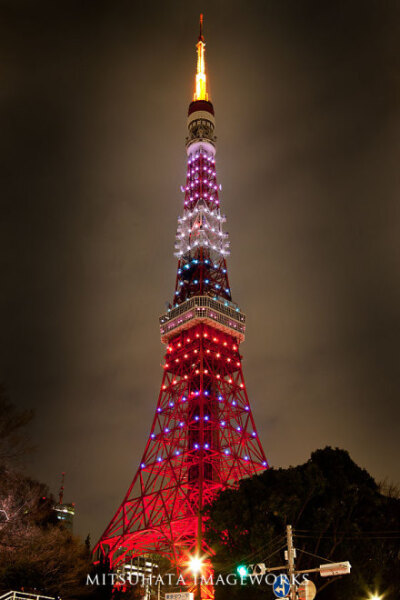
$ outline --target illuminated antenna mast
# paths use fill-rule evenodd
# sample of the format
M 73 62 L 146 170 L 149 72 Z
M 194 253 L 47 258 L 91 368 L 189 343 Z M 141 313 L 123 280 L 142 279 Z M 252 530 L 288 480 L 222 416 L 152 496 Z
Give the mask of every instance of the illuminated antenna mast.
M 195 101 L 200 100 L 204 100 L 208 101 L 208 97 L 206 81 L 205 64 L 205 45 L 203 33 L 203 13 L 200 16 L 200 30 L 199 35 L 198 42 L 196 46 L 197 50 L 197 64 L 196 83 L 196 87 L 193 99 Z
M 62 474 L 61 481 L 61 485 L 59 491 L 59 504 L 63 504 L 64 484 L 65 476 L 65 475 L 64 471 Z
M 59 490 L 59 502 L 54 508 L 55 513 L 56 511 L 57 518 L 61 523 L 65 527 L 72 532 L 73 526 L 73 522 L 75 511 L 75 507 L 74 503 L 64 503 L 64 485 L 65 475 L 64 471 L 61 475 L 61 484 Z

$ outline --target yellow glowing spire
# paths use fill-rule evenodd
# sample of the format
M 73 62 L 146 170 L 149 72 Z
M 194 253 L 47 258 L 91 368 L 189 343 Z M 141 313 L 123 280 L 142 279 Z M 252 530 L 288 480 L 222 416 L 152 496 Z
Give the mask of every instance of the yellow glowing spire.
M 196 84 L 194 96 L 194 101 L 199 100 L 208 100 L 207 86 L 206 83 L 205 60 L 204 56 L 205 54 L 205 44 L 203 34 L 203 16 L 201 13 L 200 18 L 200 32 L 197 45 L 196 44 L 198 58 L 197 59 L 197 63 Z

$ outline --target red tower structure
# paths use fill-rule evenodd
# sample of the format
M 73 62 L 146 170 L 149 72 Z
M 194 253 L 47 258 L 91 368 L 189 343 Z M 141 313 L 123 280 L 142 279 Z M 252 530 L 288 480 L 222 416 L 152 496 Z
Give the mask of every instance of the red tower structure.
M 221 213 L 215 161 L 214 108 L 208 97 L 204 56 L 205 48 L 201 17 L 197 51 L 197 71 L 194 97 L 188 109 L 187 168 L 183 212 L 179 219 L 175 246 L 178 265 L 174 298 L 167 313 L 160 317 L 161 341 L 167 345 L 161 388 L 149 437 L 137 472 L 120 506 L 95 548 L 103 556 L 108 558 L 113 567 L 135 556 L 151 552 L 167 556 L 180 573 L 194 564 L 209 573 L 212 552 L 203 539 L 204 521 L 201 510 L 219 491 L 267 468 L 267 461 L 256 430 L 242 373 L 242 359 L 239 348 L 245 334 L 245 316 L 232 299 L 226 263 L 229 247 L 228 234 L 222 229 L 226 217 Z M 211 588 L 203 587 L 202 597 L 213 595 Z

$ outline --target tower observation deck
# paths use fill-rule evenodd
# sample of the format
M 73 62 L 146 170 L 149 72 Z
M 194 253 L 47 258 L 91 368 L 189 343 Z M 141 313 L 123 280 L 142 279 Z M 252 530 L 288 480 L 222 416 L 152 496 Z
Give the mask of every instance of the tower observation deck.
M 205 522 L 201 512 L 220 490 L 235 485 L 240 479 L 254 475 L 266 469 L 268 465 L 253 419 L 242 371 L 242 358 L 239 348 L 245 337 L 245 315 L 232 298 L 226 259 L 229 254 L 229 237 L 224 228 L 226 217 L 221 211 L 216 169 L 215 117 L 213 105 L 209 99 L 205 63 L 205 46 L 201 17 L 200 32 L 197 44 L 197 66 L 194 97 L 188 108 L 186 149 L 187 171 L 182 212 L 178 218 L 175 251 L 178 262 L 175 289 L 169 309 L 159 318 L 161 341 L 167 346 L 161 386 L 147 443 L 136 474 L 120 506 L 94 549 L 99 556 L 107 557 L 113 567 L 135 556 L 152 553 L 167 556 L 175 568 L 185 576 L 193 559 L 201 562 L 203 575 L 211 573 L 212 549 L 207 546 L 203 536 Z M 213 590 L 210 586 L 201 586 L 201 598 L 213 597 Z

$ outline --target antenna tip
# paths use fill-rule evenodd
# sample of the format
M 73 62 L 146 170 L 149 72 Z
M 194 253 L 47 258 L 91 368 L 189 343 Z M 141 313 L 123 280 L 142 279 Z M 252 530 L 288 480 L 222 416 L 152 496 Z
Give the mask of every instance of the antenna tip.
M 203 13 L 200 13 L 200 26 L 199 41 L 204 41 L 203 32 Z

